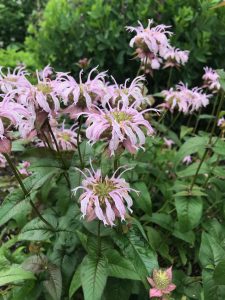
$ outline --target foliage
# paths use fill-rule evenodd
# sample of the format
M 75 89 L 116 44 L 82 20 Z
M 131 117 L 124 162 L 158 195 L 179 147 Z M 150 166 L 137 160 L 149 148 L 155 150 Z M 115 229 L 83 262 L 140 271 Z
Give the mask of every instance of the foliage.
M 43 13 L 43 17 L 38 24 L 29 24 L 29 34 L 26 40 L 27 47 L 35 56 L 38 62 L 44 65 L 50 63 L 59 70 L 69 70 L 74 72 L 78 70 L 76 63 L 83 57 L 91 58 L 91 66 L 99 65 L 102 70 L 110 70 L 112 75 L 121 81 L 128 77 L 133 78 L 138 64 L 132 59 L 132 51 L 128 45 L 129 37 L 124 28 L 129 25 L 136 26 L 138 19 L 145 24 L 147 19 L 153 18 L 156 23 L 161 23 L 172 25 L 172 29 L 175 33 L 174 38 L 174 45 L 183 49 L 191 50 L 190 64 L 185 70 L 185 81 L 197 80 L 200 76 L 199 72 L 206 64 L 215 68 L 224 67 L 224 45 L 223 41 L 225 34 L 224 21 L 224 8 L 218 9 L 211 9 L 218 1 L 213 2 L 208 0 L 200 1 L 171 0 L 167 1 L 136 1 L 130 0 L 122 1 L 114 0 L 109 2 L 101 0 L 90 0 L 82 1 L 50 0 Z M 157 79 L 154 83 L 156 88 L 159 81 L 164 79 L 164 73 L 158 72 Z M 176 79 L 183 77 L 182 71 Z

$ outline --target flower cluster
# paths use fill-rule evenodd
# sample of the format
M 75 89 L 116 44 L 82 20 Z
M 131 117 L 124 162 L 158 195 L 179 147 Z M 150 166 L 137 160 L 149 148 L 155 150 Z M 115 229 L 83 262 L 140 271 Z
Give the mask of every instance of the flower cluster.
M 219 82 L 219 76 L 217 72 L 211 68 L 207 67 L 205 67 L 204 70 L 205 72 L 202 78 L 204 81 L 204 87 L 206 87 L 210 90 L 214 92 L 216 92 L 220 90 L 221 86 Z
M 148 25 L 146 29 L 139 21 L 139 26 L 137 27 L 128 26 L 127 29 L 132 32 L 136 32 L 136 35 L 132 38 L 130 42 L 130 46 L 135 48 L 136 57 L 140 58 L 145 67 L 152 69 L 159 69 L 164 62 L 164 68 L 171 67 L 178 67 L 185 64 L 188 60 L 189 55 L 189 51 L 182 51 L 171 46 L 169 38 L 173 33 L 167 29 L 171 27 L 162 24 L 152 28 L 153 20 L 148 20 Z
M 89 221 L 96 219 L 102 220 L 105 225 L 115 226 L 115 218 L 120 218 L 122 221 L 125 220 L 126 212 L 126 206 L 129 211 L 132 212 L 131 207 L 133 203 L 132 199 L 128 193 L 132 190 L 138 192 L 129 187 L 129 185 L 121 176 L 126 170 L 121 173 L 117 178 L 116 175 L 119 169 L 109 178 L 108 176 L 104 177 L 100 170 L 95 171 L 91 165 L 92 169 L 91 171 L 87 169 L 88 175 L 79 170 L 86 177 L 83 181 L 81 186 L 76 187 L 73 191 L 75 194 L 78 189 L 83 189 L 86 191 L 80 196 L 79 200 L 81 207 L 82 216 L 86 218 Z
M 176 108 L 179 111 L 184 113 L 185 114 L 191 113 L 195 111 L 197 111 L 202 107 L 206 107 L 209 103 L 209 98 L 212 96 L 210 95 L 205 94 L 201 88 L 195 87 L 191 89 L 188 88 L 186 84 L 181 83 L 177 85 L 176 84 L 176 88 L 170 88 L 172 89 L 162 91 L 162 93 L 165 98 L 165 103 L 162 105 L 172 111 Z

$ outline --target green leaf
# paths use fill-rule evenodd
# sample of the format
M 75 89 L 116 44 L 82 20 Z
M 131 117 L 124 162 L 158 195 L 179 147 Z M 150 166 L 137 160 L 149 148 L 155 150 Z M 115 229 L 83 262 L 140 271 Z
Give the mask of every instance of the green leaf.
M 214 271 L 214 276 L 213 274 L 214 279 L 218 285 L 225 285 L 225 260 L 222 260 L 222 261 L 218 263 Z
M 184 139 L 182 138 L 184 137 L 188 134 L 192 132 L 193 128 L 192 128 L 185 126 L 181 126 L 180 137 L 180 139 Z
M 198 136 L 190 138 L 180 147 L 180 148 L 175 157 L 175 161 L 177 166 L 179 163 L 185 156 L 190 155 L 197 152 L 202 149 L 205 148 L 208 143 L 209 138 L 206 136 L 202 137 Z
M 180 230 L 184 232 L 188 231 L 196 227 L 199 223 L 202 217 L 203 203 L 202 199 L 199 197 L 175 197 L 175 206 L 177 211 L 179 226 L 180 224 Z
M 196 162 L 187 167 L 183 170 L 176 173 L 179 178 L 182 177 L 187 177 L 195 175 L 196 172 L 199 166 L 199 162 Z M 201 166 L 198 172 L 199 175 L 206 174 L 208 174 L 210 170 L 207 164 L 204 161 Z
M 142 281 L 147 287 L 146 282 L 146 278 L 158 264 L 157 265 L 156 253 L 151 249 L 149 245 L 143 237 L 138 228 L 134 224 L 131 230 L 124 236 L 117 234 L 114 237 L 114 241 L 118 246 L 121 250 L 124 256 L 131 261 L 136 271 L 140 277 Z
M 140 191 L 140 195 L 137 195 L 133 193 L 133 198 L 137 201 L 135 201 L 139 207 L 143 210 L 143 212 L 149 215 L 151 215 L 152 207 L 151 197 L 148 189 L 145 183 L 143 182 L 137 182 L 134 184 L 134 188 L 139 191 Z
M 207 233 L 203 232 L 202 235 L 200 250 L 199 254 L 199 258 L 201 263 L 203 267 L 207 268 L 207 266 L 211 265 L 216 266 L 220 261 L 224 259 L 225 255 L 225 250 L 222 248 L 221 243 L 220 241 L 217 241 L 215 237 L 210 235 Z
M 18 237 L 18 240 L 23 240 L 38 241 L 47 240 L 53 236 L 55 232 L 54 233 L 53 229 L 51 228 L 41 220 L 39 218 L 35 218 L 24 226 L 21 231 Z M 51 215 L 44 215 L 46 216 L 42 216 L 54 227 L 55 229 L 57 225 L 57 221 L 55 217 Z
M 70 284 L 69 293 L 69 294 L 70 299 L 81 286 L 81 265 L 79 265 L 76 270 L 73 276 Z
M 55 265 L 53 264 L 48 264 L 47 267 L 48 274 L 49 278 L 43 282 L 43 284 L 47 291 L 51 296 L 53 300 L 61 300 L 62 286 L 62 277 L 60 269 Z
M 102 257 L 92 257 L 86 256 L 83 261 L 81 267 L 80 276 L 81 274 L 81 281 L 84 294 L 84 299 L 87 300 L 100 300 L 102 296 L 104 288 L 105 288 L 107 277 L 107 261 Z
M 140 280 L 140 278 L 138 274 L 135 271 L 134 267 L 131 262 L 122 256 L 121 255 L 120 253 L 115 250 L 111 249 L 106 251 L 105 254 L 108 260 L 108 276 L 124 279 L 136 280 Z
M 13 265 L 9 268 L 11 269 L 2 269 L 0 272 L 0 286 L 6 285 L 7 284 L 12 283 L 23 280 L 34 280 L 36 279 L 33 273 L 25 270 L 20 267 L 20 266 Z

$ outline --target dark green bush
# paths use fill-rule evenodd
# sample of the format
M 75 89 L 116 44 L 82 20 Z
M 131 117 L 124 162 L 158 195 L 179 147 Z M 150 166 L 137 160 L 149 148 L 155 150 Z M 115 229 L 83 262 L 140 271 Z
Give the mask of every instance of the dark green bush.
M 113 0 L 109 1 L 99 0 L 88 0 L 84 1 L 74 0 L 49 0 L 43 13 L 43 17 L 38 25 L 30 24 L 29 33 L 26 42 L 27 47 L 35 54 L 37 60 L 44 64 L 50 63 L 58 69 L 69 69 L 73 71 L 77 71 L 76 62 L 81 58 L 85 57 L 92 58 L 92 66 L 99 65 L 101 69 L 110 69 L 112 74 L 121 80 L 128 76 L 129 77 L 133 76 L 136 71 L 137 62 L 131 60 L 132 56 L 132 49 L 130 49 L 128 43 L 132 35 L 127 33 L 124 27 L 127 25 L 136 25 L 138 20 L 146 24 L 148 18 L 153 18 L 157 24 L 161 23 L 172 25 L 172 29 L 175 33 L 173 40 L 173 44 L 183 49 L 187 49 L 191 51 L 189 67 L 185 71 L 186 80 L 198 78 L 197 71 L 207 64 L 216 67 L 224 68 L 224 51 L 225 21 L 224 8 L 218 9 L 210 9 L 213 5 L 220 1 L 175 0 L 160 1 L 150 0 L 143 1 L 127 0 Z

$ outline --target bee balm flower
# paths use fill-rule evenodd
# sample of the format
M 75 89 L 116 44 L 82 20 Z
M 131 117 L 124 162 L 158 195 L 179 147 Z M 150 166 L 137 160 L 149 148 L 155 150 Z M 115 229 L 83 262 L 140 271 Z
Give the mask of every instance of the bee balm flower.
M 164 68 L 171 67 L 179 67 L 180 65 L 184 65 L 187 63 L 189 56 L 189 51 L 185 50 L 186 51 L 183 51 L 177 48 L 171 47 L 165 51 L 164 58 L 166 61 Z
M 129 152 L 134 153 L 145 144 L 145 135 L 141 127 L 144 127 L 147 131 L 147 135 L 153 135 L 154 131 L 148 121 L 144 119 L 143 115 L 147 110 L 140 112 L 133 108 L 134 104 L 130 106 L 123 103 L 121 108 L 121 100 L 114 109 L 109 106 L 109 109 L 106 108 L 102 110 L 99 109 L 97 112 L 92 112 L 88 113 L 87 123 L 89 126 L 86 131 L 86 135 L 89 140 L 94 143 L 101 139 L 106 138 L 109 143 L 109 150 L 112 156 L 121 143 Z
M 213 91 L 215 92 L 219 90 L 220 90 L 221 86 L 219 82 L 219 76 L 217 72 L 211 68 L 207 67 L 204 68 L 205 73 L 202 78 L 203 78 L 204 82 L 204 87 L 208 87 L 208 89 Z
M 152 278 L 148 277 L 147 279 L 150 284 L 152 287 L 149 294 L 150 298 L 154 298 L 154 297 L 163 299 L 164 300 L 168 299 L 166 296 L 172 292 L 176 287 L 172 282 L 172 267 L 169 268 L 165 270 L 166 271 L 159 269 L 161 270 L 154 270 L 153 272 L 153 276 Z
M 126 212 L 126 208 L 132 213 L 131 207 L 133 202 L 128 193 L 132 190 L 138 192 L 129 187 L 129 184 L 120 176 L 126 171 L 124 171 L 116 178 L 116 174 L 119 169 L 109 178 L 108 176 L 104 177 L 99 170 L 95 171 L 92 167 L 92 171 L 88 170 L 88 175 L 79 170 L 85 177 L 82 183 L 82 185 L 74 189 L 75 194 L 78 189 L 83 189 L 84 193 L 80 196 L 79 200 L 81 207 L 82 216 L 87 218 L 88 222 L 97 218 L 102 221 L 106 225 L 113 226 L 116 218 L 120 218 L 122 221 L 125 220 Z

